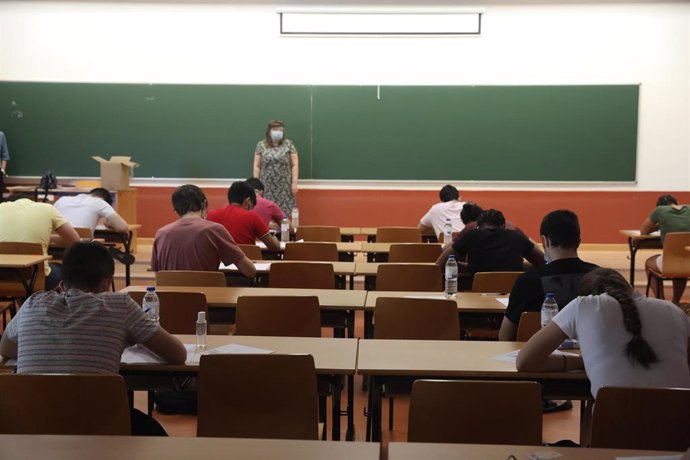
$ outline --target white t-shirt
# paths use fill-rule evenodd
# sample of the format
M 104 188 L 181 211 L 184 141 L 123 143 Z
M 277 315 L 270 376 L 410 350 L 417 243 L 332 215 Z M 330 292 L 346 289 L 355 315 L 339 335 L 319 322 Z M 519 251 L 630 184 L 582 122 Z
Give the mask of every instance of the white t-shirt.
M 446 219 L 451 219 L 451 221 L 453 232 L 459 232 L 465 227 L 460 217 L 460 213 L 465 203 L 455 200 L 450 201 L 438 203 L 432 206 L 426 214 L 420 219 L 420 223 L 425 226 L 432 227 L 435 235 L 437 236 L 443 232 Z
M 97 225 L 100 218 L 106 219 L 117 212 L 106 202 L 102 199 L 86 194 L 80 194 L 76 196 L 66 196 L 59 199 L 54 205 L 67 219 L 70 224 L 74 227 L 89 228 L 93 231 Z
M 686 314 L 672 303 L 657 299 L 648 298 L 638 293 L 634 293 L 633 298 L 638 308 L 642 326 L 641 333 L 655 353 L 659 361 L 647 369 L 638 364 L 634 365 L 628 359 L 624 351 L 632 336 L 625 328 L 621 309 L 617 301 L 607 294 L 577 298 L 564 307 L 553 319 L 568 337 L 579 341 L 586 372 L 591 382 L 591 392 L 594 397 L 601 386 L 667 387 L 690 388 L 690 371 L 688 367 L 688 340 L 690 336 L 690 320 Z

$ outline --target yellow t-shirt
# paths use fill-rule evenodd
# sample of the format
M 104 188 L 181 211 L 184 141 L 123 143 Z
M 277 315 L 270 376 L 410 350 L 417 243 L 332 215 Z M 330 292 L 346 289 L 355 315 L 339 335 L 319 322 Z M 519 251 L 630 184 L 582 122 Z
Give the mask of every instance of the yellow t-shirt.
M 43 254 L 47 256 L 52 232 L 68 222 L 66 218 L 50 204 L 34 202 L 28 199 L 20 199 L 13 202 L 5 202 L 0 204 L 0 241 L 41 243 Z M 45 261 L 45 276 L 50 275 L 50 266 Z

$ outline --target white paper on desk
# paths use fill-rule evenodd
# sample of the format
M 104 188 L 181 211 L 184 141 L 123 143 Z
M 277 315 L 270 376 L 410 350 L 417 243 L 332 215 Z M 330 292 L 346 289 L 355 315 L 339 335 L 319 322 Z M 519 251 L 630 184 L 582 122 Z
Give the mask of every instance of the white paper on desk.
M 492 359 L 505 362 L 515 363 L 520 350 L 519 349 L 509 352 L 493 357 Z M 581 355 L 573 353 L 564 352 L 556 350 L 551 354 L 560 355 L 564 355 L 576 357 Z
M 402 298 L 419 299 L 440 299 L 444 300 L 449 299 L 443 294 L 434 294 L 432 295 L 418 295 L 402 296 Z
M 681 453 L 677 455 L 673 455 L 653 456 L 620 456 L 614 458 L 617 460 L 681 460 L 682 456 Z
M 533 460 L 550 460 L 564 456 L 556 451 L 537 451 L 532 453 L 527 454 L 528 459 Z
M 254 263 L 254 265 L 257 271 L 267 271 L 270 269 L 271 263 L 261 262 L 263 263 Z M 221 262 L 220 267 L 219 265 L 219 270 L 224 271 L 222 270 L 229 271 L 238 271 L 237 265 L 233 264 L 229 265 L 225 265 Z
M 17 359 L 15 358 L 11 358 L 13 359 L 7 359 L 4 364 L 8 366 L 16 366 L 17 364 Z
M 125 349 L 121 357 L 121 363 L 132 364 L 164 364 L 167 362 L 154 353 L 143 346 L 136 345 Z M 196 346 L 185 345 L 188 354 L 194 350 Z
M 188 356 L 185 364 L 199 364 L 201 355 L 228 354 L 270 354 L 274 351 L 260 348 L 235 344 L 228 344 L 205 351 L 201 353 L 196 352 L 196 345 L 185 345 L 185 347 L 192 347 L 192 351 L 188 351 Z
M 506 307 L 507 307 L 509 302 L 509 298 L 503 297 L 499 298 L 496 298 L 496 300 L 502 304 Z

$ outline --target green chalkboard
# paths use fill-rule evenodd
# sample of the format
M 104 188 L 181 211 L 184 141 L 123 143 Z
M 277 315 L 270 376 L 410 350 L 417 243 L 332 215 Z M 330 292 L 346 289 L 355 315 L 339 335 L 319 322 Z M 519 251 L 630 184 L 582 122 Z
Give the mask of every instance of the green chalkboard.
M 300 177 L 308 179 L 562 181 L 635 181 L 639 85 L 565 86 L 299 86 L 83 84 L 1 82 L 0 87 L 0 129 L 6 133 L 12 155 L 11 172 L 15 175 L 40 175 L 44 168 L 50 168 L 59 176 L 98 176 L 98 166 L 89 156 L 130 155 L 142 165 L 134 174 L 138 177 L 203 178 L 236 178 L 250 175 L 254 148 L 270 118 L 280 118 L 286 122 L 288 137 L 294 140 L 300 154 Z

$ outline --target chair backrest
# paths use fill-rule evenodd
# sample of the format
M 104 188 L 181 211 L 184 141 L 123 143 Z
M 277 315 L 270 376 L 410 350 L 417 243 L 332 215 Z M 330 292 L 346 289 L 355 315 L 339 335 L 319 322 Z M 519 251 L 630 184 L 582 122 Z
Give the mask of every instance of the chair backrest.
M 690 232 L 672 232 L 665 235 L 663 246 L 663 276 L 670 278 L 676 277 L 681 278 L 686 278 L 690 277 L 690 252 L 684 248 L 690 245 Z
M 208 308 L 205 294 L 197 292 L 172 292 L 156 291 L 160 304 L 160 325 L 165 329 L 172 334 L 196 334 L 196 328 L 197 314 L 200 310 L 206 312 L 206 317 L 208 322 Z M 141 306 L 143 302 L 144 292 L 129 292 L 130 297 Z
M 74 229 L 81 239 L 92 239 L 93 237 L 93 232 L 90 228 L 82 227 L 74 227 Z
M 246 257 L 252 260 L 262 260 L 262 253 L 261 249 L 258 245 L 238 244 L 239 248 L 242 250 Z
M 457 304 L 454 300 L 433 299 L 393 298 L 381 297 L 376 300 L 374 339 L 404 339 L 427 340 L 456 340 L 460 339 L 459 320 Z
M 318 402 L 317 381 L 313 357 L 309 355 L 285 355 L 275 354 L 255 355 L 230 354 L 226 355 L 205 355 L 201 357 L 198 381 L 198 413 L 197 436 L 212 437 L 273 438 L 282 439 L 301 439 L 316 440 L 318 436 Z
M 391 244 L 388 258 L 388 262 L 395 263 L 415 263 L 435 262 L 441 254 L 442 248 L 440 244 L 418 243 L 402 243 L 400 244 Z
M 332 226 L 301 226 L 297 228 L 296 235 L 296 240 L 323 242 L 340 242 L 341 240 L 340 228 Z
M 19 254 L 40 255 L 44 253 L 40 243 L 26 242 L 9 242 L 5 241 L 0 243 L 0 253 L 5 254 Z M 3 274 L 0 274 L 0 292 L 4 295 L 10 297 L 24 297 L 26 292 L 22 283 L 18 280 L 14 274 Z M 39 268 L 34 286 L 34 292 L 44 290 L 45 286 L 45 273 L 43 269 Z M 27 268 L 18 271 L 23 278 L 27 280 L 31 279 L 33 272 L 33 268 Z
M 156 272 L 156 285 L 161 286 L 191 286 L 214 287 L 226 287 L 226 282 L 225 275 L 219 271 L 192 271 L 178 270 L 172 271 L 160 271 Z
M 591 446 L 605 448 L 664 450 L 684 451 L 690 445 L 690 389 L 608 387 L 601 387 L 597 393 L 592 416 Z
M 236 312 L 235 335 L 277 336 L 298 337 L 321 337 L 321 326 L 319 300 L 317 296 L 240 296 L 237 302 Z
M 421 264 L 399 264 L 381 263 L 377 269 L 376 286 L 376 290 L 393 291 L 428 291 L 439 292 L 443 290 L 443 285 L 442 272 L 440 267 L 434 264 L 423 265 Z
M 416 227 L 378 227 L 376 234 L 376 243 L 421 243 L 422 241 L 421 230 Z
M 131 430 L 130 425 L 130 413 L 126 387 L 123 378 L 118 375 L 72 375 L 6 374 L 0 376 L 0 433 L 5 434 L 103 435 L 129 435 Z
M 528 340 L 541 329 L 541 312 L 533 312 L 523 312 L 520 317 L 517 332 L 516 341 L 520 342 L 524 342 Z
M 312 262 L 282 262 L 271 264 L 269 271 L 269 287 L 282 288 L 326 289 L 335 289 L 335 277 L 333 264 Z
M 409 412 L 408 442 L 537 445 L 542 445 L 542 415 L 541 386 L 536 382 L 458 381 L 428 380 L 417 380 L 413 386 Z
M 472 292 L 502 293 L 506 294 L 511 292 L 516 280 L 523 272 L 513 271 L 508 272 L 504 271 L 500 272 L 478 272 L 474 274 L 472 286 Z
M 284 260 L 299 261 L 313 261 L 336 262 L 338 261 L 338 251 L 336 243 L 312 242 L 298 242 L 294 243 L 287 243 L 285 249 L 284 256 Z

